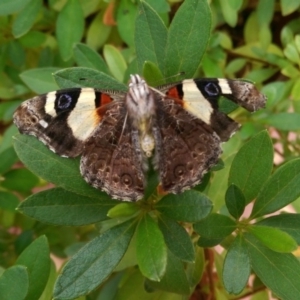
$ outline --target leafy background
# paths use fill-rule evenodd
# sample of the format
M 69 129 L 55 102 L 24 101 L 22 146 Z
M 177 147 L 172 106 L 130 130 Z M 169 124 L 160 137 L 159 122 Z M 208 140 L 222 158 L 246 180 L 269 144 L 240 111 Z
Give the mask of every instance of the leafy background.
M 300 45 L 299 0 L 219 1 L 149 1 L 141 2 L 128 0 L 112 1 L 90 0 L 1 0 L 0 5 L 0 127 L 1 131 L 0 160 L 0 299 L 51 299 L 53 292 L 55 299 L 187 299 L 268 299 L 272 296 L 282 299 L 299 299 L 300 290 L 300 270 L 298 246 L 300 242 L 300 199 L 300 162 L 298 158 L 300 119 Z M 179 196 L 167 195 L 157 202 L 155 175 L 149 178 L 148 200 L 137 204 L 112 202 L 107 195 L 91 188 L 82 180 L 78 170 L 78 160 L 63 159 L 50 152 L 34 138 L 20 135 L 12 124 L 12 113 L 20 103 L 36 94 L 67 87 L 88 86 L 125 90 L 129 74 L 137 72 L 143 75 L 150 84 L 157 85 L 181 78 L 180 71 L 185 71 L 184 77 L 214 77 L 245 78 L 255 81 L 258 88 L 268 96 L 267 108 L 252 115 L 240 108 L 230 113 L 233 118 L 243 124 L 242 128 L 230 141 L 223 145 L 222 163 L 207 175 L 200 186 Z M 72 257 L 58 275 L 53 262 Z M 225 100 L 220 103 L 223 110 L 231 112 L 232 108 Z M 265 217 L 276 211 L 276 216 Z

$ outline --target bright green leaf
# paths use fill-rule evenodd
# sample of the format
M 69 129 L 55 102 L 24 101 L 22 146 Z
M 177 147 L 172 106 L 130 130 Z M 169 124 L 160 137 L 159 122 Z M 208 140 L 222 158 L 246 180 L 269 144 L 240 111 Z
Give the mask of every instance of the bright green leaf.
M 300 128 L 300 114 L 298 113 L 291 113 L 281 112 L 283 113 L 278 113 L 267 116 L 263 121 L 266 125 L 272 126 L 278 129 L 286 131 L 292 131 L 299 130 Z
M 42 293 L 47 283 L 50 270 L 50 252 L 48 242 L 46 236 L 40 236 L 24 250 L 18 258 L 16 264 L 22 265 L 26 267 L 28 272 L 29 280 L 29 289 L 26 298 L 28 300 L 34 299 L 38 299 Z
M 248 228 L 249 232 L 250 232 L 266 246 L 272 250 L 278 252 L 291 252 L 296 250 L 297 248 L 297 244 L 296 242 L 290 235 L 283 231 L 276 228 L 265 226 L 257 225 L 253 225 L 255 226 L 249 226 Z
M 21 266 L 15 265 L 17 266 L 13 266 L 8 269 L 4 271 L 0 278 L 0 299 L 3 300 L 24 300 L 28 291 L 28 285 L 29 287 L 28 279 L 28 275 L 27 268 L 23 266 Z
M 283 17 L 284 16 L 286 16 L 290 14 L 296 10 L 297 10 L 300 5 L 300 0 L 280 0 L 281 8 Z
M 156 222 L 146 213 L 141 220 L 137 228 L 136 239 L 136 245 L 137 257 L 138 263 L 140 270 L 144 276 L 152 280 L 156 281 L 160 281 L 166 270 L 167 260 L 167 251 L 163 236 Z

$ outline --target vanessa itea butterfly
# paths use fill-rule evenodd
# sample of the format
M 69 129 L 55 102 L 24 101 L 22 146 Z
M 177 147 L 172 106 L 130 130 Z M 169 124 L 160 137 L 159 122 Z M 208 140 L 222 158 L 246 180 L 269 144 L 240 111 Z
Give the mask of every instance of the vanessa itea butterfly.
M 190 79 L 156 88 L 151 87 L 138 75 L 132 75 L 127 93 L 86 88 L 75 88 L 53 92 L 35 97 L 23 103 L 14 114 L 14 122 L 21 133 L 35 136 L 61 157 L 75 157 L 81 155 L 80 170 L 83 177 L 91 185 L 108 193 L 112 198 L 129 201 L 136 201 L 143 198 L 146 183 L 145 176 L 147 169 L 147 157 L 153 157 L 152 161 L 159 174 L 161 185 L 165 192 L 179 193 L 198 184 L 205 172 L 216 163 L 221 153 L 220 142 L 227 141 L 240 125 L 218 110 L 218 98 L 223 95 L 251 112 L 265 106 L 266 98 L 251 83 L 238 80 L 214 79 Z

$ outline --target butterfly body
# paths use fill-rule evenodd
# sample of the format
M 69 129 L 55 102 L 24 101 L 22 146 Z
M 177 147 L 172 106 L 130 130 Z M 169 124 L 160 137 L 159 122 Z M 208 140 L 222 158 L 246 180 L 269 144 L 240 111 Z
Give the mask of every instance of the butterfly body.
M 218 99 L 222 94 L 252 112 L 264 106 L 266 98 L 256 90 L 253 84 L 237 80 L 215 79 L 190 79 L 152 89 L 139 75 L 133 75 L 129 84 L 128 93 L 119 93 L 88 88 L 63 90 L 38 96 L 23 103 L 14 114 L 14 122 L 22 133 L 36 136 L 53 151 L 63 157 L 75 157 L 81 154 L 80 170 L 83 177 L 91 185 L 106 192 L 117 200 L 136 201 L 143 198 L 146 183 L 146 174 L 148 167 L 148 158 L 150 157 L 155 168 L 158 172 L 162 188 L 167 192 L 179 193 L 198 184 L 206 171 L 216 163 L 221 153 L 220 143 L 229 139 L 240 125 L 218 110 Z

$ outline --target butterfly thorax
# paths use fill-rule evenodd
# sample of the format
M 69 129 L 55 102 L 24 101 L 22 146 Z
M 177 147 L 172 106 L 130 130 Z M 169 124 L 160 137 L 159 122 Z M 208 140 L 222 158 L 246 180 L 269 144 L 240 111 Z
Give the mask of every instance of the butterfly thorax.
M 149 87 L 145 81 L 138 75 L 131 75 L 131 79 L 129 85 L 129 90 L 125 101 L 128 113 L 128 117 L 130 120 L 133 127 L 138 131 L 139 135 L 140 143 L 141 147 L 144 152 L 148 157 L 152 156 L 152 152 L 155 146 L 155 143 L 152 131 L 153 126 L 152 122 L 155 115 L 155 104 L 153 91 L 149 89 Z

